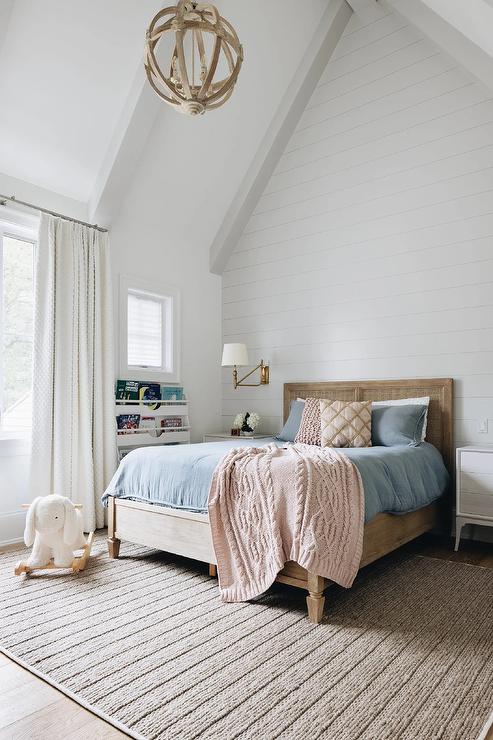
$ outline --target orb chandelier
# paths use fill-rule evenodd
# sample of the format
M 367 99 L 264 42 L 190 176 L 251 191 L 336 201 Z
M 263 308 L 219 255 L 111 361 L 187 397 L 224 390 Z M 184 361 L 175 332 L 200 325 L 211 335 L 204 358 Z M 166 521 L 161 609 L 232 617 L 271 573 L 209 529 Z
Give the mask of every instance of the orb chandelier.
M 243 50 L 235 30 L 229 22 L 220 16 L 215 6 L 186 0 L 179 0 L 176 6 L 167 7 L 158 12 L 151 22 L 146 35 L 145 56 L 145 68 L 148 79 L 155 92 L 164 100 L 184 113 L 195 116 L 217 108 L 224 104 L 232 94 L 243 60 Z M 160 51 L 164 52 L 166 44 L 170 45 L 168 59 L 165 64 L 160 64 L 158 57 Z M 168 75 L 163 69 L 169 69 Z

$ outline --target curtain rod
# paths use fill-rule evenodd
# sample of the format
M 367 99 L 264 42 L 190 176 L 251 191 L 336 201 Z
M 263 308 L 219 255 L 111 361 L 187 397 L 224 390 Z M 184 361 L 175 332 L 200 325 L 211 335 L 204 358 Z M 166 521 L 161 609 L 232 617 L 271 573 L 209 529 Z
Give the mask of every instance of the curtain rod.
M 0 195 L 0 206 L 5 206 L 7 201 L 15 203 L 31 209 L 57 217 L 95 229 L 100 232 L 107 233 L 108 229 L 101 227 L 96 224 L 92 224 L 76 219 L 64 215 L 41 207 L 18 199 L 14 196 L 8 196 Z

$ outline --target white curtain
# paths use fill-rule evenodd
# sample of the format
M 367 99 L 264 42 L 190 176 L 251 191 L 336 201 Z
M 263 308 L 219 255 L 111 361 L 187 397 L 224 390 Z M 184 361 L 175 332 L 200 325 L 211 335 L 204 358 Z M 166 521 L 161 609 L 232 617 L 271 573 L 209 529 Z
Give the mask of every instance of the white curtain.
M 83 506 L 84 527 L 87 532 L 104 526 L 104 510 L 99 500 L 116 467 L 116 450 L 114 396 L 112 296 L 109 256 L 108 235 L 97 230 L 44 214 L 41 221 L 36 263 L 33 382 L 33 411 L 31 489 L 34 495 L 60 494 Z

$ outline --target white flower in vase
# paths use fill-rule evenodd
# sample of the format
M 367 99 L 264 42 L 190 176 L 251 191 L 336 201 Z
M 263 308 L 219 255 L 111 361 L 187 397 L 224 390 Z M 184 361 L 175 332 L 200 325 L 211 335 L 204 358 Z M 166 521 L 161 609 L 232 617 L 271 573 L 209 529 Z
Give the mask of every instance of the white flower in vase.
M 236 416 L 233 422 L 233 428 L 237 429 L 241 429 L 241 426 L 242 428 L 244 422 L 245 414 L 244 412 L 239 412 Z

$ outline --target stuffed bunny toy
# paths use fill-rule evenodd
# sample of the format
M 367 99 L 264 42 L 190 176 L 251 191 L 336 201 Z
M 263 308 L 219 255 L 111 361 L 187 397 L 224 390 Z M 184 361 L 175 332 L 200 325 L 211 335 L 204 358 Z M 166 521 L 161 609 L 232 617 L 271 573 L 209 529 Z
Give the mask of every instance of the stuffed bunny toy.
M 31 567 L 38 567 L 47 565 L 52 557 L 56 567 L 70 567 L 74 558 L 74 549 L 82 548 L 85 544 L 81 514 L 68 498 L 57 495 L 49 495 L 44 497 L 39 497 L 35 499 L 28 510 L 24 535 L 24 540 L 27 547 L 34 544 L 32 552 L 26 564 Z

